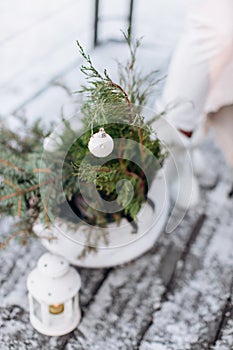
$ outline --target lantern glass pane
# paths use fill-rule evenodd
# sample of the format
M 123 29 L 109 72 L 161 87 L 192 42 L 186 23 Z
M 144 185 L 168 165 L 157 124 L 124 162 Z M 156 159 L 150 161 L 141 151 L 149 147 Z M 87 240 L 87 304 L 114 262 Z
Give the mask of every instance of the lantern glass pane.
M 35 316 L 41 321 L 42 321 L 42 318 L 41 305 L 34 297 L 32 297 L 33 305 L 33 311 Z
M 52 304 L 54 305 L 49 305 L 49 310 L 50 314 L 57 315 L 63 313 L 64 309 L 64 304 Z
M 76 299 L 75 301 L 76 297 L 74 295 L 72 298 L 72 310 L 75 310 L 76 302 L 75 303 Z

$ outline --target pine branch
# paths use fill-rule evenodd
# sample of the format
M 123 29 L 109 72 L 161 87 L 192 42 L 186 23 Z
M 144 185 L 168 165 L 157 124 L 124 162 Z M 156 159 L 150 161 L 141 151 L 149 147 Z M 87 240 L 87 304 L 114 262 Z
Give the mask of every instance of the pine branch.
M 0 243 L 0 250 L 1 250 L 7 246 L 10 242 L 11 240 L 21 235 L 22 233 L 22 231 L 20 230 L 18 231 L 17 231 L 8 237 L 7 239 Z
M 83 48 L 78 40 L 76 42 L 79 48 L 79 51 L 81 55 L 85 59 L 88 64 L 88 66 L 86 66 L 82 65 L 80 70 L 87 78 L 88 79 L 93 78 L 97 78 L 101 80 L 105 79 L 102 76 L 94 66 L 93 65 L 90 56 L 86 54 Z
M 97 227 L 107 227 L 109 221 L 115 221 L 120 222 L 122 218 L 136 221 L 137 215 L 142 205 L 146 201 L 148 188 L 157 171 L 159 165 L 154 163 L 148 154 L 152 154 L 162 163 L 165 155 L 158 139 L 152 141 L 151 136 L 153 132 L 150 123 L 146 124 L 138 106 L 145 103 L 153 87 L 156 83 L 154 78 L 156 73 L 143 75 L 136 67 L 137 59 L 137 51 L 140 44 L 140 40 L 133 41 L 129 32 L 124 36 L 128 46 L 130 56 L 126 65 L 118 64 L 119 72 L 119 81 L 113 81 L 106 70 L 99 72 L 78 41 L 79 51 L 86 63 L 80 67 L 88 83 L 82 87 L 81 91 L 85 97 L 82 107 L 82 116 L 83 128 L 79 133 L 73 131 L 69 121 L 62 119 L 64 129 L 55 158 L 53 153 L 50 160 L 49 155 L 47 161 L 41 160 L 43 138 L 49 134 L 42 129 L 39 122 L 35 123 L 31 129 L 19 134 L 10 130 L 4 126 L 0 143 L 1 150 L 0 169 L 0 209 L 10 215 L 19 217 L 17 224 L 17 232 L 1 243 L 0 248 L 22 233 L 22 242 L 26 242 L 28 235 L 34 235 L 33 227 L 37 220 L 42 220 L 48 228 L 50 224 L 50 214 L 64 214 L 59 211 L 63 204 L 64 196 L 73 210 L 85 221 Z M 85 156 L 89 153 L 88 144 L 90 137 L 90 127 L 93 134 L 99 130 L 99 126 L 103 126 L 113 139 L 121 139 L 120 144 L 116 154 L 116 158 L 107 161 L 104 166 L 100 166 L 97 159 L 92 158 L 92 162 L 84 161 Z M 99 194 L 104 200 L 111 201 L 116 200 L 122 210 L 116 213 L 106 213 L 93 209 L 99 200 Z M 96 228 L 93 232 L 87 233 L 88 252 L 94 250 L 100 239 L 107 239 L 107 235 L 103 236 Z M 89 207 L 82 199 L 80 186 L 84 186 L 87 194 L 94 205 Z M 77 140 L 68 148 L 69 140 L 75 136 Z M 57 170 L 62 168 L 62 178 L 56 177 Z M 141 169 L 135 161 L 136 157 L 140 157 Z M 93 194 L 92 186 L 94 182 L 98 193 Z M 58 181 L 62 183 L 63 193 L 59 190 Z M 50 208 L 50 203 L 57 203 L 57 207 Z M 123 183 L 118 192 L 117 183 Z M 134 190 L 131 197 L 131 184 Z M 125 141 L 130 138 L 134 143 Z M 66 158 L 62 159 L 65 150 Z M 144 152 L 145 148 L 151 152 Z M 77 175 L 81 183 L 77 181 Z
M 1 163 L 5 166 L 11 167 L 11 168 L 20 172 L 24 172 L 24 169 L 21 168 L 15 165 L 11 162 L 8 161 L 4 159 L 0 159 L 0 163 Z
M 120 102 L 124 99 L 129 109 L 128 119 L 130 123 L 132 122 L 131 107 L 131 102 L 129 97 L 126 91 L 117 83 L 113 82 L 105 68 L 103 77 L 99 72 L 94 66 L 91 60 L 89 55 L 87 55 L 81 45 L 77 40 L 77 44 L 80 52 L 84 59 L 86 60 L 87 66 L 83 65 L 81 66 L 81 70 L 89 81 L 89 87 L 83 86 L 79 92 L 88 93 L 86 101 L 82 110 L 85 112 L 85 109 L 88 110 L 89 125 L 94 125 L 95 120 L 99 124 L 101 124 L 101 120 L 99 120 L 98 115 L 98 107 L 108 104 L 114 105 Z M 90 121 L 92 106 L 93 106 L 94 113 L 92 116 L 92 120 Z M 104 104 L 101 103 L 104 101 Z

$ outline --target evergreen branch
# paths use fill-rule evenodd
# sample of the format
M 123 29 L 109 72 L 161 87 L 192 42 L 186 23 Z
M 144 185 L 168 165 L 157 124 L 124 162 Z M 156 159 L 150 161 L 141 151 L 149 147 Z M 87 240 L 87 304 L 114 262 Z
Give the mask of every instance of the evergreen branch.
M 141 180 L 141 177 L 135 173 L 127 170 L 125 170 L 125 172 L 128 176 L 133 177 L 137 179 Z
M 20 188 L 19 187 L 15 185 L 10 181 L 5 178 L 3 178 L 2 181 L 3 182 L 10 186 L 11 187 L 18 191 L 20 191 Z
M 7 246 L 11 240 L 17 237 L 21 234 L 22 234 L 22 231 L 20 230 L 18 231 L 17 231 L 13 234 L 9 236 L 6 240 L 0 243 L 0 250 L 1 250 Z
M 142 130 L 141 123 L 140 121 L 140 125 L 138 129 L 138 133 L 140 144 L 140 149 L 142 160 L 144 160 L 144 152 L 143 143 L 143 139 Z
M 19 218 L 21 214 L 22 200 L 22 196 L 20 196 L 18 200 L 18 209 L 17 212 Z
M 21 168 L 15 165 L 11 162 L 4 159 L 0 159 L 0 163 L 4 164 L 6 166 L 11 167 L 11 168 L 16 170 L 20 172 L 24 172 L 24 169 Z
M 50 221 L 46 206 L 43 204 L 45 218 L 47 227 L 49 228 L 50 226 Z
M 121 138 L 118 152 L 118 157 L 120 160 L 121 163 L 121 157 L 122 159 L 123 152 L 125 141 L 125 139 L 123 138 Z
M 79 52 L 88 63 L 89 65 L 89 67 L 83 66 L 82 64 L 81 69 L 81 71 L 89 78 L 93 77 L 98 78 L 102 80 L 103 80 L 103 77 L 101 75 L 93 65 L 92 60 L 91 62 L 90 56 L 86 54 L 83 48 L 78 40 L 76 42 L 79 48 Z
M 120 90 L 123 94 L 126 100 L 129 107 L 131 106 L 131 103 L 129 98 L 127 94 L 122 87 L 118 84 L 113 82 L 114 81 L 109 81 L 109 84 L 115 87 Z
M 40 235 L 41 236 L 37 235 L 34 231 L 33 233 L 37 238 L 41 239 L 45 239 L 49 241 L 56 240 L 57 240 L 57 237 L 46 236 Z
M 149 126 L 151 125 L 160 118 L 166 114 L 166 111 L 162 111 L 161 113 L 157 114 L 145 123 L 148 125 Z
M 77 42 L 80 52 L 83 57 L 86 61 L 88 65 L 86 66 L 82 65 L 81 70 L 89 81 L 90 85 L 89 87 L 83 86 L 80 92 L 84 92 L 88 93 L 88 98 L 84 104 L 83 111 L 88 110 L 88 123 L 91 128 L 94 123 L 94 119 L 98 120 L 96 111 L 100 107 L 101 109 L 101 102 L 104 101 L 105 106 L 107 103 L 113 105 L 118 103 L 123 98 L 124 98 L 130 110 L 129 113 L 129 122 L 132 123 L 131 107 L 131 103 L 130 98 L 127 93 L 121 85 L 112 81 L 106 69 L 104 71 L 104 76 L 102 76 L 94 66 L 90 58 L 90 56 L 85 53 L 80 43 Z M 95 105 L 94 110 L 94 116 L 92 116 L 92 120 L 90 120 L 90 110 L 92 105 Z M 119 91 L 119 95 L 115 90 L 115 89 Z M 99 121 L 101 125 L 102 122 Z
M 51 169 L 47 168 L 42 169 L 38 168 L 36 168 L 32 171 L 35 173 L 52 173 Z
M 47 210 L 47 207 L 50 196 L 54 186 L 54 184 L 53 182 L 48 190 L 47 195 L 44 202 L 43 203 L 44 212 L 47 226 L 50 227 L 50 222 Z
M 109 80 L 109 84 L 115 87 L 120 90 L 123 94 L 127 103 L 127 104 L 130 110 L 131 108 L 131 103 L 127 93 L 125 91 L 120 85 L 115 83 L 111 80 L 110 82 Z M 129 116 L 129 122 L 131 125 L 132 121 L 132 115 L 130 111 Z
M 8 195 L 6 195 L 2 197 L 0 197 L 0 201 L 4 201 L 4 200 L 19 196 L 30 192 L 40 188 L 42 185 L 46 185 L 54 182 L 55 180 L 56 179 L 51 179 L 49 180 L 44 182 L 40 184 L 39 183 L 34 185 L 30 187 L 25 189 L 21 189 L 15 192 Z M 3 180 L 4 182 L 4 179 Z
M 49 213 L 51 209 L 49 204 L 57 198 L 58 210 L 62 207 L 65 196 L 69 204 L 80 212 L 86 222 L 99 227 L 106 227 L 109 221 L 115 220 L 119 223 L 123 217 L 130 221 L 135 220 L 142 204 L 145 202 L 150 181 L 155 176 L 157 168 L 144 150 L 147 149 L 162 163 L 164 156 L 159 140 L 150 138 L 154 130 L 149 126 L 151 121 L 147 124 L 139 113 L 140 107 L 133 109 L 134 105 L 139 106 L 144 104 L 153 86 L 157 83 L 154 79 L 154 73 L 144 75 L 136 69 L 137 50 L 140 44 L 140 40 L 133 41 L 129 30 L 124 36 L 128 46 L 130 56 L 125 66 L 119 63 L 119 81 L 113 81 L 106 70 L 99 72 L 93 64 L 90 56 L 86 54 L 77 40 L 79 51 L 86 63 L 80 67 L 87 81 L 87 85 L 82 87 L 81 91 L 86 96 L 81 110 L 82 116 L 83 128 L 75 141 L 69 149 L 64 160 L 58 159 L 53 160 L 51 169 L 41 162 L 42 147 L 44 132 L 36 122 L 31 132 L 24 132 L 23 136 L 18 133 L 12 132 L 5 128 L 0 142 L 2 154 L 0 159 L 1 173 L 0 184 L 1 194 L 0 201 L 1 209 L 12 216 L 20 216 L 16 229 L 20 228 L 20 232 L 14 233 L 16 237 L 22 232 L 22 242 L 26 242 L 27 234 L 33 235 L 33 226 L 37 220 L 43 219 L 48 227 L 50 223 Z M 90 126 L 93 133 L 97 132 L 100 125 L 115 139 L 121 139 L 118 151 L 118 157 L 107 161 L 106 165 L 100 166 L 97 160 L 92 158 L 93 162 L 83 161 L 88 152 L 88 144 L 90 137 Z M 123 209 L 117 213 L 109 213 L 99 212 L 92 207 L 85 204 L 81 197 L 80 185 L 84 186 L 90 199 L 95 205 L 99 200 L 97 193 L 106 200 L 112 201 L 116 199 Z M 58 146 L 59 155 L 65 151 L 71 136 L 75 133 L 67 120 L 62 119 L 64 126 L 64 132 L 60 137 L 62 142 Z M 95 228 L 92 232 L 88 233 L 87 241 L 91 247 L 93 240 L 95 247 L 99 240 L 108 238 Z M 130 189 L 127 183 L 123 185 L 118 193 L 117 184 L 126 178 L 134 188 L 133 198 L 128 202 Z M 59 193 L 55 182 L 62 180 L 64 193 Z M 139 144 L 139 149 L 132 146 L 124 141 L 129 138 Z M 62 179 L 58 178 L 54 175 L 61 166 L 62 168 Z M 95 184 L 97 191 L 94 196 L 90 183 Z M 133 160 L 139 155 L 141 167 Z M 0 247 L 4 247 L 14 236 L 7 239 Z M 38 174 L 46 176 L 39 184 Z M 45 197 L 44 201 L 41 191 L 43 190 Z M 78 175 L 82 183 L 77 182 Z M 148 174 L 148 179 L 144 177 Z M 54 238 L 44 237 L 50 239 Z

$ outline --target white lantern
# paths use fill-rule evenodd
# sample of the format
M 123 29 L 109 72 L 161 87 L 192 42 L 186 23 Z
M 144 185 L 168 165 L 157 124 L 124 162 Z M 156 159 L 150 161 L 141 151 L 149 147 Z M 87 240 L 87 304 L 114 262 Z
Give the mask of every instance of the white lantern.
M 28 276 L 27 282 L 30 311 L 30 320 L 33 327 L 40 333 L 51 336 L 58 336 L 66 334 L 76 328 L 80 321 L 81 313 L 79 306 L 79 292 L 81 285 L 81 280 L 77 271 L 68 264 L 67 260 L 60 256 L 49 253 L 45 253 L 39 260 L 36 268 Z
M 105 132 L 104 128 L 100 128 L 99 132 L 92 135 L 89 141 L 88 146 L 89 149 L 91 153 L 95 156 L 100 158 L 105 157 L 107 157 L 112 152 L 114 147 L 114 143 L 112 137 L 108 134 Z

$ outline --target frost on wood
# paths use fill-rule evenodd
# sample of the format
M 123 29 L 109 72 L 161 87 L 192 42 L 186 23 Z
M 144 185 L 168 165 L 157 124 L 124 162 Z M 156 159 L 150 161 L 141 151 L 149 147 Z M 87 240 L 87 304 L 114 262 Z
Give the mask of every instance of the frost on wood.
M 0 308 L 0 346 L 1 350 L 33 350 L 37 349 L 46 350 L 56 350 L 60 348 L 60 344 L 64 341 L 62 337 L 58 338 L 52 338 L 41 335 L 34 330 L 31 326 L 29 320 L 29 315 L 24 310 L 17 306 L 12 306 L 7 308 Z
M 174 270 L 176 261 L 179 259 L 185 246 L 191 235 L 192 228 L 200 214 L 193 211 L 191 216 L 188 215 L 174 235 L 163 235 L 155 246 L 153 250 L 133 263 L 127 265 L 113 270 L 102 286 L 94 301 L 87 310 L 81 323 L 78 329 L 68 343 L 67 350 L 88 349 L 98 350 L 104 348 L 113 349 L 131 349 L 138 346 L 145 331 L 152 321 L 152 315 L 155 310 L 160 307 L 161 298 L 165 291 Z M 187 223 L 191 226 L 187 229 Z
M 231 319 L 229 319 L 224 329 L 223 330 L 222 335 L 220 340 L 218 340 L 213 348 L 213 350 L 226 350 L 233 349 L 233 313 L 231 313 Z
M 214 342 L 215 336 L 218 331 L 227 299 L 231 289 L 232 277 L 233 253 L 232 216 L 226 200 L 225 206 L 218 205 L 216 200 L 207 210 L 208 218 L 203 227 L 184 264 L 184 268 L 179 277 L 174 290 L 168 297 L 168 301 L 164 302 L 160 310 L 154 313 L 153 318 L 153 324 L 148 331 L 143 341 L 140 349 L 144 350 L 148 350 L 154 347 L 156 350 L 158 344 L 166 344 L 168 350 L 186 349 L 188 350 L 209 349 Z M 218 192 L 218 187 L 212 195 L 214 197 Z M 231 349 L 230 343 L 226 349 Z

